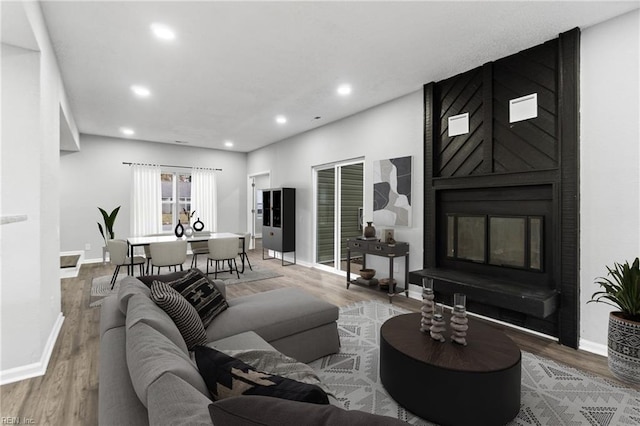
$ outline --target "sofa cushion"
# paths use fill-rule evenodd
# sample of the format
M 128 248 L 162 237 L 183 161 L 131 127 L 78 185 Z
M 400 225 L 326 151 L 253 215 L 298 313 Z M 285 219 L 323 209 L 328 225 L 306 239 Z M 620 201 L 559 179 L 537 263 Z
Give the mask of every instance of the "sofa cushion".
M 151 385 L 164 374 L 170 373 L 182 379 L 206 397 L 210 396 L 205 383 L 194 364 L 186 353 L 165 336 L 144 322 L 139 322 L 129 327 L 126 332 L 126 351 L 127 365 L 133 386 L 138 397 L 144 406 L 148 408 L 148 390 Z
M 302 424 L 306 426 L 331 426 L 338 425 L 361 426 L 381 426 L 408 425 L 404 422 L 390 417 L 371 414 L 361 411 L 354 410 L 350 411 L 331 405 L 321 405 L 262 396 L 239 396 L 217 401 L 209 405 L 212 422 L 216 425 L 255 426 L 298 426 Z
M 149 297 L 149 288 L 140 281 L 133 277 L 125 277 L 121 283 L 118 292 L 118 297 L 120 309 L 122 313 L 126 315 L 127 312 L 128 302 L 131 297 L 136 294 L 141 294 Z
M 189 351 L 196 345 L 202 345 L 206 343 L 206 334 L 204 326 L 195 308 L 179 293 L 166 283 L 158 281 L 154 281 L 150 290 L 152 300 L 169 315 L 176 325 L 182 336 Z
M 339 310 L 337 306 L 315 297 L 301 289 L 293 288 L 283 288 L 236 298 L 228 300 L 230 308 L 220 314 L 207 329 L 207 341 L 214 341 L 249 330 L 253 330 L 268 342 L 334 322 L 338 319 Z
M 166 274 L 152 275 L 144 275 L 137 278 L 148 287 L 150 288 L 154 281 L 159 281 L 167 283 L 173 281 L 180 279 L 190 271 L 179 271 L 171 272 Z
M 116 295 L 111 295 L 104 298 L 101 305 L 100 314 L 100 337 L 107 331 L 113 328 L 124 327 L 126 318 L 119 308 L 119 302 Z
M 261 395 L 320 404 L 329 404 L 328 395 L 319 387 L 311 384 L 304 383 L 273 374 L 258 371 L 249 365 L 237 359 L 209 347 L 197 346 L 194 350 L 196 360 L 200 373 L 204 379 L 210 392 L 215 400 L 242 395 Z
M 215 317 L 228 308 L 228 303 L 219 291 L 214 283 L 212 283 L 199 269 L 192 269 L 180 279 L 167 283 L 186 298 L 196 309 L 205 327 L 211 323 Z
M 154 281 L 159 281 L 167 283 L 178 280 L 186 275 L 190 271 L 189 270 L 185 271 L 180 271 L 172 272 L 167 274 L 159 275 L 147 275 L 138 277 L 138 279 L 147 286 L 150 287 Z M 219 280 L 215 279 L 214 280 L 208 279 L 213 283 L 225 299 L 226 297 L 226 286 L 223 280 Z
M 127 330 L 139 323 L 145 323 L 159 332 L 169 339 L 186 354 L 188 351 L 185 341 L 175 323 L 167 313 L 158 306 L 149 297 L 139 294 L 132 296 L 129 300 L 126 321 Z
M 187 382 L 171 373 L 165 373 L 150 385 L 148 391 L 148 421 L 150 425 L 211 425 L 212 421 L 207 407 L 212 402 L 210 398 L 203 395 Z
M 276 351 L 276 349 L 259 336 L 254 331 L 248 331 L 231 336 L 212 342 L 207 343 L 206 346 L 210 347 L 219 351 L 226 352 L 230 350 L 251 350 L 251 349 Z
M 101 424 L 124 425 L 145 425 L 148 421 L 148 413 L 135 393 L 127 366 L 126 353 L 126 337 L 125 326 L 107 330 L 101 337 L 100 350 L 98 393 L 98 416 Z M 103 420 L 108 419 L 108 423 Z M 118 307 L 114 308 L 119 311 Z

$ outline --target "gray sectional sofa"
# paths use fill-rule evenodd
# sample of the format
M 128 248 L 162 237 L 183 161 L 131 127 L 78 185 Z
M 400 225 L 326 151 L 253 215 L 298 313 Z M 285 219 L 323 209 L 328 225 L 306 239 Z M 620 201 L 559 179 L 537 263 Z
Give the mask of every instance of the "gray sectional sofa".
M 261 415 L 262 405 L 273 407 L 274 397 L 253 397 L 254 403 L 246 405 L 247 396 L 232 397 L 212 404 L 211 396 L 197 368 L 175 323 L 149 296 L 149 287 L 136 278 L 128 277 L 122 281 L 118 294 L 107 297 L 101 307 L 99 378 L 99 425 L 186 425 L 213 424 L 208 406 L 223 403 L 219 409 L 226 419 L 235 414 L 230 407 L 241 407 L 239 415 Z M 213 320 L 206 331 L 210 346 L 223 351 L 249 349 L 276 350 L 301 362 L 308 362 L 339 350 L 339 339 L 337 329 L 338 308 L 299 289 L 286 288 L 227 300 L 230 307 Z M 317 409 L 319 418 L 337 418 L 344 415 L 356 417 L 351 422 L 365 421 L 369 424 L 393 424 L 394 420 L 359 412 L 349 412 L 336 407 L 285 401 L 278 406 L 290 407 L 293 413 L 303 404 L 303 411 L 310 413 Z M 253 424 L 246 419 L 242 421 L 217 421 L 216 424 Z M 225 288 L 222 281 L 213 281 L 224 296 Z M 174 274 L 165 280 L 176 279 Z M 251 407 L 255 405 L 257 412 L 252 412 Z M 274 424 L 287 424 L 280 420 Z

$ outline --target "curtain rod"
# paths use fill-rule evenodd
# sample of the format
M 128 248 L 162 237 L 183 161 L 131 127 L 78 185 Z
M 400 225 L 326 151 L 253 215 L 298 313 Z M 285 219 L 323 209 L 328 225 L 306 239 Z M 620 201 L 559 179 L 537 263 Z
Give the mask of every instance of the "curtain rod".
M 176 168 L 190 169 L 192 168 L 217 171 L 222 171 L 222 169 L 218 168 L 197 167 L 193 166 L 186 166 L 170 165 L 145 163 L 122 162 L 123 165 L 147 165 L 163 167 Z

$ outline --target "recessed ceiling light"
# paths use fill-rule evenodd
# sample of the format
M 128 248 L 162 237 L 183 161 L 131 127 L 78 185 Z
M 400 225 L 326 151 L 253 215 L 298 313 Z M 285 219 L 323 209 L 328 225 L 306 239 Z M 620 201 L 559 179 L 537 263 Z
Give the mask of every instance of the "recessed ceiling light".
M 287 118 L 284 116 L 280 115 L 275 118 L 275 119 L 278 124 L 285 124 L 287 122 Z
M 125 134 L 123 135 L 131 136 L 135 134 L 135 132 L 134 130 L 130 128 L 129 128 L 124 127 L 120 128 L 121 133 Z
M 169 27 L 163 24 L 155 23 L 151 25 L 152 31 L 156 37 L 165 40 L 172 40 L 176 38 L 175 32 Z
M 150 90 L 147 88 L 143 86 L 137 85 L 132 85 L 131 88 L 134 94 L 140 97 L 148 97 L 150 94 Z
M 233 145 L 234 145 L 232 141 L 225 141 L 224 145 L 227 147 L 233 147 Z
M 339 86 L 337 90 L 337 93 L 342 96 L 346 96 L 352 93 L 352 88 L 351 86 L 347 84 L 342 84 L 344 85 Z

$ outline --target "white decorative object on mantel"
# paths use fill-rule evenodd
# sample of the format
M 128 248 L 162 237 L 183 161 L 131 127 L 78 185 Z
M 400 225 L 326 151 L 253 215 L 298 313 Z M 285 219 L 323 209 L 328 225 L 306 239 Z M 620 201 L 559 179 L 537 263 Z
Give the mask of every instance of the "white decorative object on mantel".
M 27 221 L 29 217 L 25 214 L 20 214 L 18 215 L 3 215 L 1 218 L 1 224 L 3 225 L 13 223 Z

